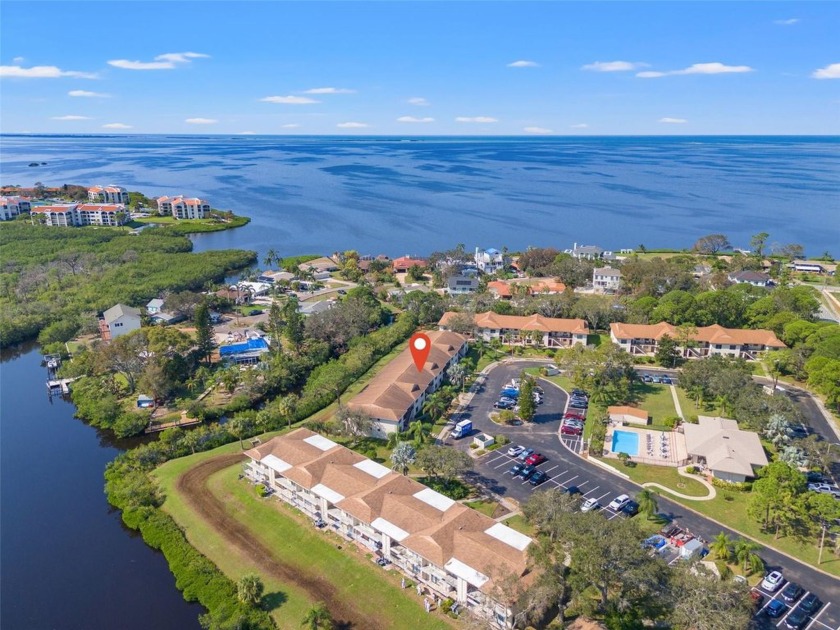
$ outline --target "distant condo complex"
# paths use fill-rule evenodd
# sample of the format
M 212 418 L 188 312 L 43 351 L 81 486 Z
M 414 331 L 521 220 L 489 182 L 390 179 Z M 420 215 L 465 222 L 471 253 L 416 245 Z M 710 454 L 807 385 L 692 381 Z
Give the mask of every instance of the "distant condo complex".
M 124 204 L 129 205 L 129 194 L 125 188 L 111 184 L 107 186 L 96 185 L 88 189 L 88 198 L 90 202 L 95 203 Z
M 210 205 L 207 201 L 197 198 L 186 198 L 180 195 L 172 197 L 165 196 L 156 198 L 159 214 L 170 214 L 176 219 L 203 219 L 210 211 Z
M 72 227 L 89 226 L 119 226 L 125 223 L 128 216 L 123 205 L 119 204 L 61 204 L 36 207 L 31 210 L 32 217 L 42 217 L 45 225 L 50 226 Z

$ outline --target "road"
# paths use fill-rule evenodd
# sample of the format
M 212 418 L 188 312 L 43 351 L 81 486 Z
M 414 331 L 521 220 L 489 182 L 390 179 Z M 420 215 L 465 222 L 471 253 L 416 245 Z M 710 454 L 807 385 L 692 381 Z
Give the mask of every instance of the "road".
M 522 426 L 502 426 L 491 422 L 489 415 L 502 387 L 526 367 L 543 365 L 535 362 L 523 361 L 496 367 L 486 377 L 483 385 L 473 398 L 469 408 L 457 419 L 471 419 L 475 429 L 494 435 L 505 434 L 513 443 L 534 448 L 549 459 L 539 467 L 548 472 L 550 479 L 542 488 L 554 486 L 566 487 L 575 486 L 588 498 L 596 498 L 604 505 L 622 492 L 633 497 L 640 490 L 640 486 L 622 478 L 575 454 L 561 442 L 559 432 L 560 417 L 566 402 L 566 393 L 545 379 L 540 383 L 545 392 L 544 404 L 538 406 L 535 422 Z M 761 554 L 769 570 L 782 569 L 786 579 L 799 583 L 807 590 L 816 592 L 823 602 L 831 604 L 823 609 L 818 620 L 809 626 L 809 630 L 840 629 L 840 581 L 768 548 L 764 548 Z M 499 450 L 478 459 L 471 479 L 497 494 L 513 498 L 522 503 L 535 489 L 528 483 L 512 477 L 508 472 L 514 461 Z M 659 500 L 660 512 L 679 522 L 680 526 L 710 542 L 721 530 L 734 538 L 741 537 L 737 533 L 685 508 L 663 496 Z M 449 438 L 446 443 L 468 451 L 469 440 L 454 440 Z M 613 518 L 616 514 L 607 510 L 606 517 Z

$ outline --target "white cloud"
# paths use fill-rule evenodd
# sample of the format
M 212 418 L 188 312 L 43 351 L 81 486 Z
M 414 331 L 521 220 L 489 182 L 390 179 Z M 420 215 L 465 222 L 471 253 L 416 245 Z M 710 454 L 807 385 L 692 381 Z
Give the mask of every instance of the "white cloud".
M 422 117 L 406 116 L 402 116 L 397 118 L 397 122 L 408 123 L 432 123 L 435 119 L 431 117 Z
M 91 118 L 86 116 L 76 115 L 65 115 L 63 116 L 59 116 L 51 117 L 52 120 L 69 121 L 91 120 Z
M 528 60 L 519 60 L 511 63 L 507 64 L 507 67 L 515 68 L 534 67 L 539 67 L 539 64 L 536 62 Z
M 293 104 L 297 105 L 302 104 L 310 104 L 321 102 L 307 97 L 288 95 L 290 96 L 270 96 L 259 99 L 261 102 L 265 102 L 281 104 Z
M 35 66 L 28 68 L 24 68 L 18 65 L 6 66 L 0 66 L 0 77 L 21 78 L 55 78 L 68 77 L 90 79 L 94 79 L 98 77 L 95 73 L 91 73 L 76 71 L 65 71 L 55 66 Z
M 524 127 L 523 131 L 534 134 L 539 134 L 544 135 L 553 133 L 553 130 L 545 128 L 534 126 Z
M 356 93 L 356 90 L 343 88 L 327 87 L 321 88 L 315 88 L 304 91 L 303 93 L 308 94 L 349 94 Z
M 484 116 L 479 116 L 475 117 L 456 117 L 455 121 L 463 123 L 495 123 L 499 121 L 496 118 Z
M 688 122 L 686 119 L 669 117 L 663 117 L 658 120 L 659 123 L 672 124 L 683 124 Z
M 407 102 L 412 105 L 419 106 L 429 106 L 430 102 L 426 98 L 420 97 L 413 97 L 409 98 Z
M 72 90 L 68 92 L 68 96 L 75 97 L 98 98 L 109 98 L 112 96 L 109 94 L 83 90 Z
M 775 19 L 774 24 L 781 25 L 793 25 L 801 21 L 800 20 L 799 18 L 791 18 L 789 19 L 782 19 L 776 20 Z
M 12 61 L 14 64 L 21 64 L 26 59 L 23 57 L 19 56 L 13 58 Z
M 211 124 L 215 124 L 219 122 L 217 119 L 203 118 L 199 117 L 197 118 L 189 118 L 185 120 L 186 123 L 191 124 L 207 125 Z
M 122 59 L 110 60 L 107 63 L 112 66 L 123 69 L 136 70 L 166 70 L 176 68 L 179 64 L 183 65 L 191 63 L 192 59 L 203 58 L 208 58 L 209 55 L 191 52 L 185 52 L 183 53 L 167 53 L 156 56 L 153 61 L 149 62 Z
M 826 67 L 815 70 L 811 75 L 812 78 L 819 79 L 840 79 L 840 63 L 834 63 L 826 66 Z
M 110 123 L 102 125 L 102 128 L 109 129 L 131 129 L 133 126 L 122 123 Z
M 291 129 L 295 129 L 300 127 L 301 125 L 294 123 L 288 123 L 290 124 L 285 124 L 281 126 L 282 128 Z
M 242 131 L 237 134 L 238 135 L 256 135 L 254 131 Z
M 574 124 L 570 125 L 570 128 L 575 129 L 585 129 L 589 127 L 590 126 L 586 123 L 577 123 L 579 124 Z
M 694 64 L 684 69 L 664 72 L 658 71 L 648 71 L 636 73 L 636 77 L 643 78 L 656 78 L 665 76 L 702 74 L 705 75 L 752 72 L 754 69 L 748 66 L 743 65 L 737 66 L 731 66 L 716 62 Z
M 596 61 L 596 62 L 585 65 L 580 68 L 583 70 L 602 72 L 611 72 L 632 71 L 643 67 L 647 67 L 649 64 L 638 62 L 618 61 L 604 62 Z
M 345 123 L 340 123 L 336 125 L 338 128 L 353 129 L 367 128 L 369 125 L 365 123 L 355 122 L 343 122 Z

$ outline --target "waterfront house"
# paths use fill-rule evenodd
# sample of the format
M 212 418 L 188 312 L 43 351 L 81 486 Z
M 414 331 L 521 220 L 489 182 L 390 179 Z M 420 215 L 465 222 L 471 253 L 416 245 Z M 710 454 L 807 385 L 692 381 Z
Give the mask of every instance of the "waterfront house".
M 544 278 L 520 278 L 522 279 L 500 280 L 496 280 L 489 282 L 487 286 L 488 290 L 497 299 L 511 300 L 515 295 L 525 294 L 526 295 L 536 295 L 540 294 L 549 295 L 559 294 L 564 292 L 567 287 L 563 283 L 552 279 Z
M 164 304 L 164 299 L 156 298 L 149 301 L 146 306 L 147 313 L 150 315 L 154 315 L 161 312 L 163 308 Z
M 31 202 L 28 198 L 17 196 L 2 196 L 0 199 L 0 220 L 11 220 L 23 213 L 31 211 Z
M 529 316 L 519 316 L 501 315 L 489 311 L 474 315 L 475 329 L 472 336 L 488 342 L 497 339 L 507 345 L 531 345 L 558 348 L 570 347 L 577 344 L 586 345 L 589 332 L 587 323 L 581 319 L 548 318 L 537 314 Z M 440 330 L 448 330 L 449 321 L 458 314 L 454 312 L 445 312 L 439 322 Z
M 280 499 L 354 544 L 380 561 L 386 561 L 425 590 L 442 599 L 450 598 L 474 614 L 487 620 L 492 628 L 512 628 L 514 605 L 500 599 L 494 582 L 511 576 L 528 586 L 536 575 L 528 569 L 528 549 L 532 539 L 417 482 L 307 429 L 302 428 L 270 440 L 246 452 L 249 459 L 244 468 L 246 477 L 267 487 Z
M 619 291 L 621 279 L 621 271 L 608 266 L 609 267 L 597 268 L 593 269 L 593 287 L 602 292 L 614 292 Z
M 295 279 L 295 275 L 292 273 L 284 271 L 276 271 L 268 270 L 261 272 L 257 279 L 258 282 L 276 284 L 285 281 L 290 282 Z
M 173 197 L 164 196 L 156 199 L 158 207 L 158 213 L 166 215 L 170 215 L 179 220 L 190 219 L 204 219 L 210 212 L 211 208 L 209 202 L 198 198 L 186 198 L 180 195 Z
M 427 267 L 427 260 L 420 258 L 415 258 L 409 255 L 404 256 L 394 259 L 392 263 L 394 272 L 397 273 L 406 273 L 409 268 L 417 266 L 420 267 Z
M 565 250 L 565 253 L 569 254 L 573 257 L 580 260 L 613 260 L 616 258 L 613 252 L 605 250 L 599 246 L 589 245 L 581 246 L 574 242 L 572 249 Z
M 459 361 L 468 352 L 466 337 L 453 332 L 433 331 L 428 333 L 431 344 L 429 354 L 422 370 L 417 370 L 409 349 L 405 349 L 385 366 L 368 384 L 362 391 L 347 403 L 348 408 L 365 413 L 373 420 L 372 437 L 384 438 L 396 431 L 405 431 L 409 424 L 421 411 L 426 398 L 440 387 L 447 369 Z
M 718 355 L 755 360 L 768 350 L 786 348 L 785 344 L 778 339 L 773 331 L 758 329 L 730 329 L 715 325 L 697 328 L 688 347 L 680 348 L 681 355 L 687 358 L 701 358 L 713 355 Z M 673 339 L 679 339 L 680 333 L 676 326 L 663 322 L 658 324 L 637 324 L 615 323 L 610 324 L 610 334 L 612 342 L 618 344 L 622 349 L 635 356 L 653 356 L 657 349 L 659 341 L 666 335 Z
M 105 311 L 99 319 L 99 328 L 102 341 L 108 341 L 137 330 L 141 329 L 141 313 L 139 309 L 121 304 L 118 304 Z
M 129 194 L 125 188 L 111 184 L 107 186 L 96 185 L 88 189 L 88 198 L 91 203 L 120 204 L 128 206 L 129 202 Z
M 773 285 L 773 282 L 769 275 L 765 273 L 754 271 L 746 270 L 744 271 L 730 273 L 727 278 L 731 282 L 735 284 L 749 284 L 758 287 L 768 287 Z
M 323 301 L 307 302 L 300 302 L 297 309 L 301 315 L 308 316 L 328 311 L 335 305 L 335 300 L 321 300 Z
M 269 352 L 269 345 L 265 338 L 258 336 L 253 336 L 239 342 L 219 346 L 219 353 L 220 359 L 237 365 L 251 365 L 259 363 L 265 353 Z
M 504 270 L 505 264 L 505 258 L 502 252 L 493 248 L 489 248 L 485 250 L 476 247 L 474 257 L 475 265 L 482 273 L 493 274 L 500 270 Z
M 299 266 L 301 270 L 311 272 L 316 275 L 326 273 L 328 278 L 330 273 L 334 272 L 339 270 L 339 266 L 332 258 L 326 257 L 320 257 L 313 260 L 302 263 Z
M 837 265 L 833 263 L 829 263 L 824 261 L 802 260 L 795 260 L 786 266 L 796 272 L 821 274 L 828 273 L 830 276 L 835 274 Z
M 473 293 L 477 291 L 479 286 L 479 281 L 476 277 L 459 274 L 451 276 L 447 280 L 447 292 L 451 295 L 463 295 Z
M 706 466 L 716 478 L 733 482 L 742 482 L 755 475 L 758 469 L 769 464 L 757 433 L 740 430 L 735 420 L 718 417 L 698 416 L 698 424 L 686 423 L 682 425 L 684 431 L 686 447 L 689 456 L 696 463 Z

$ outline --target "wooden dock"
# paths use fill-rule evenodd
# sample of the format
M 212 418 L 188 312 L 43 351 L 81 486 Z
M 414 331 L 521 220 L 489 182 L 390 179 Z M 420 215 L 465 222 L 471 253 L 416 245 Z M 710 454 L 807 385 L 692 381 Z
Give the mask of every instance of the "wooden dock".
M 179 420 L 155 425 L 150 425 L 143 431 L 147 434 L 164 431 L 169 428 L 176 427 L 184 427 L 193 426 L 201 423 L 201 419 L 188 418 L 185 411 L 183 411 Z
M 69 385 L 77 378 L 64 378 L 66 379 L 48 380 L 47 383 L 47 387 L 50 394 L 60 391 L 62 395 L 68 395 L 70 391 Z

